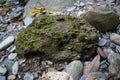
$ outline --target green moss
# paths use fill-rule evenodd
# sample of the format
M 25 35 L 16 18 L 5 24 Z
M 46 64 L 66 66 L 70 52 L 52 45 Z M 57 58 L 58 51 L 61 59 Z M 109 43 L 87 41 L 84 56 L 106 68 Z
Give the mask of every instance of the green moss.
M 96 30 L 86 22 L 82 19 L 81 18 L 77 18 L 69 16 L 56 16 L 40 15 L 39 17 L 35 19 L 31 25 L 30 25 L 18 35 L 18 37 L 16 43 L 15 43 L 17 48 L 16 50 L 20 55 L 21 51 L 24 55 L 25 54 L 29 52 L 34 52 L 43 53 L 48 57 L 56 60 L 65 59 L 75 58 L 73 57 L 80 55 L 84 55 L 84 53 L 80 53 L 83 51 L 81 50 L 86 50 L 88 49 L 84 48 L 85 45 L 89 45 L 91 41 L 94 41 L 95 43 L 97 36 L 98 38 L 98 33 L 96 33 Z M 91 36 L 91 34 L 96 34 L 95 36 Z M 89 52 L 91 56 L 92 53 Z M 27 50 L 24 50 L 25 49 Z

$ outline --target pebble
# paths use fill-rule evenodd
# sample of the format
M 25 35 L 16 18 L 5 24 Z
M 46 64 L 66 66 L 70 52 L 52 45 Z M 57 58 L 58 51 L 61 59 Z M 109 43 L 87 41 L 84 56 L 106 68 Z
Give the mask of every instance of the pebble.
M 0 80 L 6 80 L 6 77 L 5 76 L 1 76 L 0 74 Z
M 2 50 L 7 47 L 11 45 L 14 41 L 14 37 L 12 36 L 7 37 L 4 41 L 3 40 L 0 44 L 0 50 Z
M 5 59 L 3 62 L 3 63 L 6 67 L 8 71 L 8 74 L 12 74 L 12 67 L 14 63 L 15 62 L 8 59 Z
M 115 43 L 119 45 L 120 45 L 120 35 L 115 33 L 112 33 L 110 36 L 110 40 Z
M 1 65 L 0 68 L 0 74 L 5 75 L 7 71 L 6 67 L 4 66 L 6 65 Z
M 15 76 L 18 72 L 19 65 L 17 61 L 13 64 L 12 68 L 12 72 Z
M 98 43 L 99 46 L 104 46 L 107 42 L 107 40 L 105 39 L 100 39 Z
M 47 72 L 43 78 L 43 80 L 74 80 L 69 74 L 63 71 L 64 72 L 58 72 L 52 71 L 54 72 Z
M 102 80 L 107 80 L 107 78 L 105 74 L 101 72 L 90 72 L 92 73 L 85 74 L 78 80 L 86 80 L 87 77 L 91 77 L 102 78 Z M 100 80 L 101 80 L 101 79 L 100 78 Z
M 72 76 L 74 80 L 79 80 L 80 76 L 81 77 L 83 69 L 83 65 L 80 61 L 76 60 L 74 61 L 73 61 L 66 66 L 65 71 Z
M 11 45 L 11 46 L 7 48 L 7 51 L 12 52 L 14 52 L 16 48 L 16 46 L 15 45 Z
M 34 78 L 33 74 L 31 73 L 25 73 L 25 75 L 23 79 L 24 80 L 33 80 Z
M 8 57 L 8 59 L 13 60 L 17 57 L 17 53 L 11 53 Z
M 25 25 L 26 26 L 30 25 L 33 21 L 34 20 L 30 17 L 27 17 L 23 20 Z
M 9 75 L 8 78 L 8 80 L 15 80 L 16 78 L 16 76 L 14 75 Z

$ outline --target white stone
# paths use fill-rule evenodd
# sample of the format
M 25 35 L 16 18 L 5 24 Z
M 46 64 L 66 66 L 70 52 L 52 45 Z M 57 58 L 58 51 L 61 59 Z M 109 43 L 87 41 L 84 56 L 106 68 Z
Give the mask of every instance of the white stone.
M 16 76 L 14 75 L 9 75 L 8 78 L 8 80 L 15 80 L 16 78 Z
M 18 72 L 19 65 L 17 61 L 13 64 L 12 68 L 12 72 L 15 76 Z
M 8 57 L 8 59 L 13 60 L 17 57 L 17 53 L 11 53 Z
M 8 37 L 0 43 L 0 50 L 1 50 L 11 45 L 14 41 L 14 36 L 10 36 Z
M 7 71 L 6 67 L 3 65 L 1 65 L 0 68 L 0 74 L 5 75 Z
M 33 74 L 31 73 L 26 73 L 23 79 L 24 80 L 33 80 L 34 78 Z
M 43 78 L 46 80 L 73 80 L 73 79 L 68 73 L 64 72 L 58 72 L 52 71 L 54 72 L 50 72 L 46 73 L 45 77 Z

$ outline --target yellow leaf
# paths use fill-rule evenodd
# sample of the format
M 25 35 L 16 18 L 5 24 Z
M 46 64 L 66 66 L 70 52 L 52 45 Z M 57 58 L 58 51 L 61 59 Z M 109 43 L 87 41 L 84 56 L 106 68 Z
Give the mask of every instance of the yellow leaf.
M 37 10 L 41 13 L 46 13 L 46 8 L 42 7 L 43 8 L 36 8 L 36 10 Z
M 49 14 L 55 14 L 57 13 L 53 10 L 51 10 L 50 9 Z
M 38 13 L 40 12 L 37 10 L 32 10 L 29 12 L 31 16 L 33 16 L 37 14 Z

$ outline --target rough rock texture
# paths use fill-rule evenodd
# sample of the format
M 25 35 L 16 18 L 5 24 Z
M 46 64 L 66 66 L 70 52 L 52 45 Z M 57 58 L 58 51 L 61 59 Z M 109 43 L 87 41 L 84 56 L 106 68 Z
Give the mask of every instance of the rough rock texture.
M 46 74 L 43 80 L 74 80 L 68 73 L 64 72 L 50 72 L 46 73 Z
M 79 80 L 80 76 L 81 77 L 83 69 L 83 65 L 80 61 L 76 60 L 74 61 L 73 61 L 68 65 L 66 66 L 65 71 L 70 74 L 73 78 L 75 80 Z
M 80 18 L 78 18 L 67 16 L 56 16 L 40 15 L 39 17 L 35 19 L 31 25 L 30 25 L 18 35 L 18 37 L 15 43 L 16 45 L 16 49 L 17 53 L 21 54 L 32 53 L 32 54 L 37 53 L 44 53 L 46 56 L 47 57 L 51 58 L 55 60 L 70 60 L 79 56 L 83 57 L 80 59 L 88 59 L 88 57 L 92 56 L 93 53 L 96 46 L 96 42 L 98 38 L 99 37 L 97 32 L 95 28 L 91 26 L 84 20 Z
M 48 10 L 53 10 L 60 11 L 68 7 L 69 7 L 73 6 L 74 2 L 78 1 L 76 0 L 29 0 L 29 1 L 25 7 L 25 11 L 24 15 L 28 15 L 29 11 L 30 11 L 35 8 L 38 7 L 44 7 Z
M 112 10 L 114 9 L 108 8 L 101 8 L 103 9 L 89 11 L 84 14 L 83 17 L 85 20 L 86 18 L 86 22 L 87 21 L 93 26 L 97 29 L 102 32 L 114 30 L 118 25 L 120 23 L 119 18 L 119 16 Z
M 115 43 L 119 45 L 120 45 L 120 35 L 115 33 L 112 33 L 110 36 L 110 40 Z

